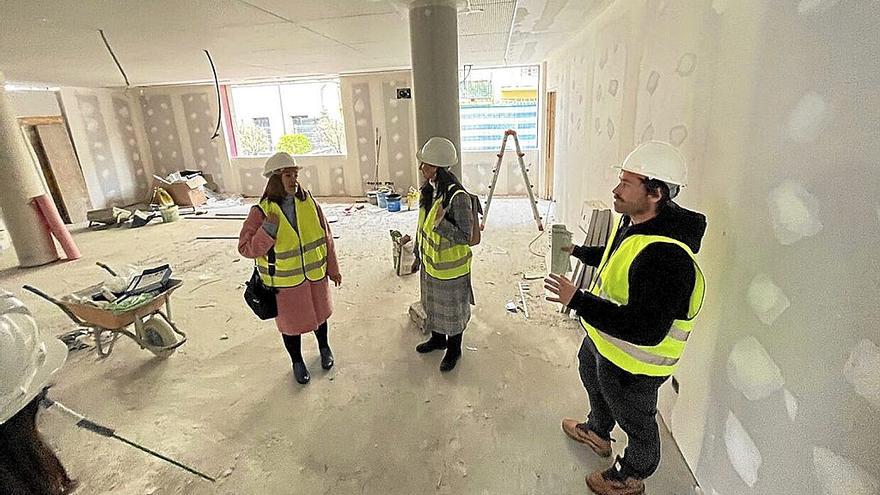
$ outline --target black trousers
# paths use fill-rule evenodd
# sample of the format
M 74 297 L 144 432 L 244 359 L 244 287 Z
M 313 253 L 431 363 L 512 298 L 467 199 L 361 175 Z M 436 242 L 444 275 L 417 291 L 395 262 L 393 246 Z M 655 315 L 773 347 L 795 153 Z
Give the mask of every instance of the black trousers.
M 301 353 L 301 335 L 290 335 L 282 334 L 282 338 L 286 349 L 291 359 L 292 363 L 303 362 L 303 359 Z M 318 342 L 319 349 L 324 348 L 329 348 L 328 339 L 328 322 L 324 321 L 314 332 Z
M 589 397 L 590 409 L 586 426 L 604 439 L 608 439 L 616 422 L 627 435 L 630 440 L 621 461 L 621 470 L 624 475 L 644 480 L 655 472 L 660 462 L 660 437 L 656 416 L 657 412 L 658 390 L 668 377 L 656 377 L 632 374 L 618 367 L 600 355 L 592 341 L 588 335 L 584 340 L 578 355 L 580 376 Z

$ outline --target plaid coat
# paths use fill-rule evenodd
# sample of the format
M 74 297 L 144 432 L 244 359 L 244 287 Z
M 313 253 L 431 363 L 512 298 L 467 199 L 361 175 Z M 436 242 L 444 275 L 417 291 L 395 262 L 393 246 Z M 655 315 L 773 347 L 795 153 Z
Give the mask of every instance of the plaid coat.
M 426 323 L 426 330 L 453 336 L 460 334 L 465 330 L 471 315 L 471 305 L 475 305 L 470 274 L 451 280 L 442 280 L 429 276 L 423 268 L 420 275 L 421 302 L 427 316 Z M 472 207 L 470 197 L 465 194 L 460 194 L 453 199 L 436 231 L 444 238 L 458 244 L 468 244 L 473 220 L 471 211 Z

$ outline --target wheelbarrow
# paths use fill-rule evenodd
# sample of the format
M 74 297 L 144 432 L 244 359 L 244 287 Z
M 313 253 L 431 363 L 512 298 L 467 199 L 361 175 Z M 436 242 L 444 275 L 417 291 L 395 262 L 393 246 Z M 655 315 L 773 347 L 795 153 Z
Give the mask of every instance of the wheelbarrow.
M 171 312 L 170 295 L 184 283 L 176 279 L 169 279 L 167 286 L 146 303 L 121 312 L 115 312 L 111 310 L 69 300 L 59 300 L 30 285 L 24 285 L 23 288 L 47 300 L 60 308 L 80 329 L 84 330 L 94 338 L 96 351 L 100 358 L 105 358 L 110 355 L 119 336 L 123 335 L 137 342 L 140 347 L 148 350 L 160 358 L 167 358 L 187 341 L 186 334 L 178 328 L 172 319 Z M 102 283 L 75 292 L 71 295 L 82 301 L 102 292 Z M 99 262 L 97 264 L 115 276 L 117 274 L 109 267 Z M 134 333 L 126 329 L 134 323 Z

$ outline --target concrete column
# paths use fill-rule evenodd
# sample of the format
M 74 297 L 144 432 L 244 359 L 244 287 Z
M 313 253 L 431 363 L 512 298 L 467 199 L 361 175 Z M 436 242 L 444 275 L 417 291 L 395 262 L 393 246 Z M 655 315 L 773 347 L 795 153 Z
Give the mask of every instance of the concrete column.
M 455 0 L 416 0 L 410 6 L 409 15 L 413 86 L 416 120 L 416 138 L 419 149 L 431 136 L 441 136 L 450 139 L 455 145 L 461 159 L 458 69 L 458 47 L 457 8 Z M 451 169 L 461 179 L 461 162 Z
M 5 79 L 0 72 L 0 206 L 6 227 L 10 235 L 20 266 L 27 267 L 42 265 L 57 260 L 58 256 L 54 243 L 40 216 L 28 203 L 30 198 L 46 193 L 43 187 L 40 177 L 5 92 Z

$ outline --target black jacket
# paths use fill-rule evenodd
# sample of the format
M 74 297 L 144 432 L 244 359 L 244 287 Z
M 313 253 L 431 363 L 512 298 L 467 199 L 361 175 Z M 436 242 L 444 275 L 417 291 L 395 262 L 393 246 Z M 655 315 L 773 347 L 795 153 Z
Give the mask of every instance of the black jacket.
M 654 243 L 644 249 L 634 260 L 629 271 L 629 297 L 628 304 L 621 306 L 583 291 L 576 292 L 569 306 L 589 324 L 609 335 L 639 345 L 657 345 L 662 341 L 674 320 L 686 318 L 696 277 L 694 264 L 688 255 L 681 247 L 667 243 Z M 638 225 L 630 225 L 630 217 L 624 216 L 621 221 L 621 226 L 612 246 L 613 253 L 625 238 L 637 234 L 666 236 L 688 245 L 695 254 L 699 251 L 702 238 L 706 229 L 706 218 L 703 214 L 687 210 L 670 201 L 655 218 Z M 604 247 L 576 247 L 572 255 L 588 265 L 599 267 Z

